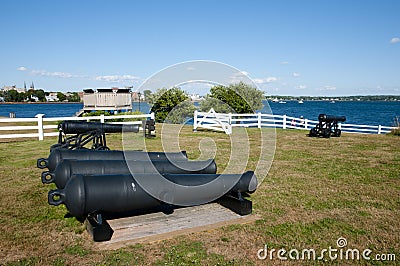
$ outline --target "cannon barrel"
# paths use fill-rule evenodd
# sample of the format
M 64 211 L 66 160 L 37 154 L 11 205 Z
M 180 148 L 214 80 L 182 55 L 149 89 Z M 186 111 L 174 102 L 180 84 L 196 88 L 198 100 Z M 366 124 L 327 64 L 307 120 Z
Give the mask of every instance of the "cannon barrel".
M 318 116 L 318 120 L 321 122 L 329 122 L 327 123 L 336 122 L 344 122 L 346 121 L 346 117 L 344 116 L 337 116 L 331 115 L 321 114 Z
M 86 175 L 104 175 L 123 174 L 138 173 L 159 173 L 163 174 L 167 173 L 172 174 L 216 174 L 217 168 L 215 161 L 212 159 L 202 161 L 181 161 L 173 163 L 173 162 L 166 160 L 144 161 L 107 160 L 89 160 L 85 161 L 71 160 L 62 160 L 57 166 L 54 172 L 46 171 L 42 173 L 42 183 L 48 184 L 53 182 L 60 189 L 64 188 L 71 176 L 79 174 Z
M 187 200 L 188 202 L 197 201 L 201 204 L 210 202 L 222 196 L 220 193 L 235 180 L 239 180 L 231 188 L 230 192 L 247 192 L 251 193 L 255 191 L 257 187 L 257 179 L 253 172 L 249 171 L 239 175 L 232 174 L 220 175 L 189 175 L 185 174 L 171 175 L 173 174 L 164 175 L 165 178 L 177 184 L 188 186 L 201 186 L 218 179 L 218 182 L 206 188 L 205 193 L 183 193 L 179 195 L 174 194 L 174 189 L 168 190 L 160 190 L 159 200 L 148 194 L 139 184 L 136 179 L 138 175 L 147 180 L 154 180 L 154 186 L 158 186 L 159 175 L 153 174 L 115 175 L 115 176 L 104 175 L 98 176 L 91 176 L 77 175 L 71 178 L 64 189 L 51 190 L 48 194 L 48 204 L 57 206 L 64 203 L 71 215 L 80 218 L 85 218 L 88 214 L 95 213 L 117 213 L 154 208 L 164 204 L 163 197 L 171 197 L 177 196 Z
M 135 132 L 135 133 L 139 132 L 139 124 L 131 125 L 114 124 L 94 122 L 76 121 L 63 121 L 59 127 L 65 134 L 80 134 L 85 133 L 90 131 L 99 130 L 105 133 L 112 133 L 131 132 Z
M 48 158 L 41 158 L 37 160 L 37 167 L 41 169 L 47 168 L 53 172 L 60 161 L 65 159 L 86 160 L 143 160 L 141 161 L 150 160 L 177 160 L 175 161 L 187 160 L 187 155 L 185 151 L 179 152 L 154 152 L 132 151 L 120 151 L 114 150 L 110 151 L 98 150 L 79 150 L 57 149 L 53 149 Z

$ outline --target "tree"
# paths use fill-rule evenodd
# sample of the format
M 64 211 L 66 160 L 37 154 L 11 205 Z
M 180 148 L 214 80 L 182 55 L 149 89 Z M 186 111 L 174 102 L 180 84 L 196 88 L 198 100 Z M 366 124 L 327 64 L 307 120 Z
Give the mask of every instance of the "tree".
M 66 96 L 62 93 L 61 92 L 57 92 L 57 97 L 59 102 L 62 102 L 66 100 Z
M 22 102 L 24 99 L 24 93 L 19 93 L 15 90 L 10 90 L 5 93 L 5 101 L 8 102 Z
M 67 101 L 70 102 L 80 102 L 81 100 L 78 93 L 76 92 L 72 92 L 74 93 L 70 93 L 67 98 Z
M 179 88 L 173 87 L 175 88 L 167 89 L 163 88 L 158 90 L 153 94 L 149 95 L 148 100 L 149 104 L 152 106 L 151 111 L 155 113 L 155 118 L 156 122 L 160 122 L 179 123 L 185 122 L 188 117 L 193 117 L 193 114 L 196 108 L 190 100 L 186 93 Z
M 200 109 L 203 111 L 208 111 L 211 107 L 217 112 L 230 112 L 243 113 L 254 113 L 255 110 L 259 110 L 263 108 L 263 104 L 262 102 L 265 98 L 264 93 L 256 88 L 242 82 L 236 84 L 232 84 L 228 86 L 219 85 L 215 86 L 210 89 L 210 93 L 206 97 L 200 104 Z
M 146 101 L 147 101 L 149 96 L 152 94 L 151 90 L 144 90 L 143 92 L 145 100 Z
M 46 97 L 44 96 L 46 96 L 44 90 L 40 89 L 39 90 L 35 90 L 35 93 L 34 93 L 37 98 L 38 96 L 38 98 L 40 102 L 44 102 L 46 101 Z

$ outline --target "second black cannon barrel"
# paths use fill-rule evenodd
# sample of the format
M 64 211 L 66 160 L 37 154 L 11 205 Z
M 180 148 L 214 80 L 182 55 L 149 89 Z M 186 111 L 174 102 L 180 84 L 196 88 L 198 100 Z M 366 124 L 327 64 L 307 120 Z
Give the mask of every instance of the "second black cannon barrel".
M 144 173 L 152 173 L 157 172 L 163 174 L 167 173 L 172 174 L 216 174 L 217 168 L 215 161 L 211 158 L 210 160 L 200 161 L 179 161 L 173 162 L 166 160 L 144 161 L 107 160 L 89 160 L 85 161 L 71 160 L 62 160 L 57 166 L 54 172 L 46 171 L 42 173 L 42 182 L 47 184 L 51 183 L 55 183 L 58 189 L 64 188 L 67 182 L 71 179 L 72 175 L 82 174 L 83 175 L 108 175 L 117 174 Z
M 59 127 L 65 134 L 80 134 L 85 133 L 90 131 L 99 130 L 105 133 L 112 133 L 131 132 L 135 132 L 135 133 L 139 132 L 139 125 L 137 124 L 131 125 L 115 124 L 95 122 L 77 121 L 63 121 Z
M 48 158 L 41 158 L 37 160 L 37 167 L 41 169 L 47 168 L 51 171 L 54 171 L 56 167 L 61 161 L 66 159 L 85 160 L 139 160 L 143 161 L 148 160 L 171 160 L 176 161 L 187 160 L 187 155 L 185 151 L 179 152 L 154 152 L 132 151 L 120 151 L 114 150 L 110 151 L 98 150 L 77 150 L 57 149 L 53 149 Z

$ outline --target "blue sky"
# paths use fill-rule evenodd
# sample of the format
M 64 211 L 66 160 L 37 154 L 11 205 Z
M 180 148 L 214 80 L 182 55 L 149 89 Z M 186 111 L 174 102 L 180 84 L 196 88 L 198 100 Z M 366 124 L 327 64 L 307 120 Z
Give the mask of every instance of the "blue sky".
M 332 96 L 339 95 L 400 94 L 400 0 L 348 0 L 326 1 L 322 0 L 238 1 L 117 1 L 40 1 L 2 0 L 0 4 L 0 86 L 9 85 L 23 86 L 24 82 L 29 86 L 33 81 L 36 88 L 42 88 L 48 91 L 80 91 L 84 88 L 133 86 L 134 90 L 149 76 L 170 65 L 192 60 L 210 60 L 225 63 L 247 73 L 266 94 L 281 95 L 315 95 Z

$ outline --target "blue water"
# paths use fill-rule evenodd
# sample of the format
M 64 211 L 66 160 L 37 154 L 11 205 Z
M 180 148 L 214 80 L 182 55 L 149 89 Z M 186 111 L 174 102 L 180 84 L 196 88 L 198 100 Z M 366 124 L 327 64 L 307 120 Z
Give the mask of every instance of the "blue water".
M 297 117 L 304 116 L 304 118 L 318 121 L 318 115 L 323 113 L 326 114 L 342 116 L 346 116 L 346 123 L 351 124 L 376 125 L 393 126 L 395 117 L 400 117 L 400 102 L 374 101 L 336 101 L 335 103 L 331 103 L 328 101 L 306 101 L 302 104 L 300 104 L 296 101 L 287 101 L 286 105 L 275 102 L 269 102 L 271 109 L 274 114 L 285 114 L 289 116 Z
M 45 114 L 45 117 L 63 117 L 74 116 L 79 110 L 83 108 L 83 104 L 79 103 L 51 104 L 52 103 L 46 104 L 26 104 L 20 103 L 22 104 L 0 104 L 0 116 L 9 117 L 10 112 L 14 112 L 17 118 L 30 118 L 35 117 L 36 114 Z
M 269 102 L 273 114 L 285 115 L 296 117 L 302 116 L 307 119 L 318 120 L 318 115 L 322 113 L 334 115 L 344 115 L 347 119 L 345 123 L 354 124 L 377 125 L 392 126 L 396 116 L 400 118 L 400 102 L 370 101 L 336 101 L 334 104 L 327 101 L 305 101 L 304 104 L 300 104 L 296 101 L 288 101 L 284 104 Z M 16 117 L 34 117 L 37 113 L 42 113 L 46 115 L 45 117 L 57 117 L 74 116 L 76 112 L 82 108 L 82 103 L 78 104 L 0 104 L 0 116 L 9 117 L 10 112 L 16 113 Z M 140 107 L 142 112 L 148 113 L 150 109 L 149 104 L 141 102 Z M 133 103 L 133 110 L 138 110 L 138 103 Z M 266 107 L 260 112 L 268 113 Z

